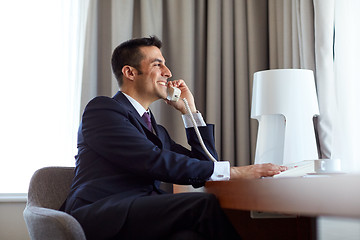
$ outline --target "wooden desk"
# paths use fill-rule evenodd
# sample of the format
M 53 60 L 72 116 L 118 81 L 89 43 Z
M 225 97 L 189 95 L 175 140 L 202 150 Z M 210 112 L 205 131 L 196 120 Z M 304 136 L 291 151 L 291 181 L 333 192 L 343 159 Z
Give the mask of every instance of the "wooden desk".
M 352 175 L 344 174 L 342 175 L 335 175 L 328 177 L 284 178 L 270 178 L 251 180 L 223 181 L 217 182 L 207 182 L 205 188 L 206 192 L 212 193 L 217 196 L 222 207 L 226 209 L 245 210 L 252 210 L 268 212 L 273 212 L 306 216 L 319 216 L 321 215 L 360 218 L 360 175 Z
M 356 218 L 360 218 L 360 179 L 360 175 L 347 175 L 334 175 L 330 177 L 282 178 L 270 178 L 251 180 L 223 181 L 217 182 L 207 182 L 205 186 L 205 191 L 216 195 L 221 205 L 244 240 L 251 239 L 261 240 L 274 239 L 280 240 L 295 239 L 316 239 L 317 235 L 316 216 L 335 216 Z M 287 214 L 293 214 L 298 217 L 292 218 L 254 219 L 250 217 L 249 210 Z

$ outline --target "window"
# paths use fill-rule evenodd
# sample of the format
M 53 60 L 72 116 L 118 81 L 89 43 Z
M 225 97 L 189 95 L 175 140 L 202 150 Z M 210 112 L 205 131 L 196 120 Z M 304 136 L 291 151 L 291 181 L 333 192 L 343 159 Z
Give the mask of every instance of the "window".
M 81 78 L 81 55 L 87 4 L 83 1 L 59 0 L 48 1 L 44 0 L 21 0 L 1 2 L 0 15 L 0 27 L 1 31 L 0 50 L 0 80 L 0 107 L 1 111 L 0 124 L 0 157 L 1 161 L 0 170 L 0 193 L 16 193 L 27 192 L 29 181 L 35 170 L 47 166 L 73 166 L 76 152 L 76 133 L 80 117 L 79 109 Z

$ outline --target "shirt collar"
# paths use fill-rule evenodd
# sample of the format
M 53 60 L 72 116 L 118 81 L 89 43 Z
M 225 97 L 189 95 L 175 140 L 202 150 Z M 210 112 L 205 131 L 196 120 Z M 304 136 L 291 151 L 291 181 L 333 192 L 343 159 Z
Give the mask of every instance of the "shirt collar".
M 133 98 L 126 94 L 127 93 L 121 92 L 125 95 L 132 105 L 136 110 L 140 116 L 144 116 L 142 115 L 146 112 L 148 112 L 150 115 L 149 110 L 147 110 L 138 102 Z

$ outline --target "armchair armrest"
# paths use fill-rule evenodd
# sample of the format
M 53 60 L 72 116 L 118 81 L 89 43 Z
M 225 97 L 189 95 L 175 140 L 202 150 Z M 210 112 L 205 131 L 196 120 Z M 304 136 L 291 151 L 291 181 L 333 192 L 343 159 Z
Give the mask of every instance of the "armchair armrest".
M 47 208 L 38 207 L 34 206 L 26 206 L 26 207 L 23 213 L 24 217 L 31 239 L 42 240 L 46 240 L 50 239 L 55 240 L 86 240 L 86 238 L 82 228 L 79 223 L 75 218 L 68 214 L 64 212 Z

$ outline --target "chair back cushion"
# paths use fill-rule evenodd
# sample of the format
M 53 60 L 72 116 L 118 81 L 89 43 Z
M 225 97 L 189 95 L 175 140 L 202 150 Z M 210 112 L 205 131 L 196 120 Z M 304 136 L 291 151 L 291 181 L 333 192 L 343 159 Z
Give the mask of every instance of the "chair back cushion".
M 70 190 L 71 183 L 74 176 L 74 167 L 47 167 L 39 169 L 35 172 L 31 179 L 28 192 L 28 200 L 27 205 L 53 209 L 58 210 L 62 204 L 65 200 Z

